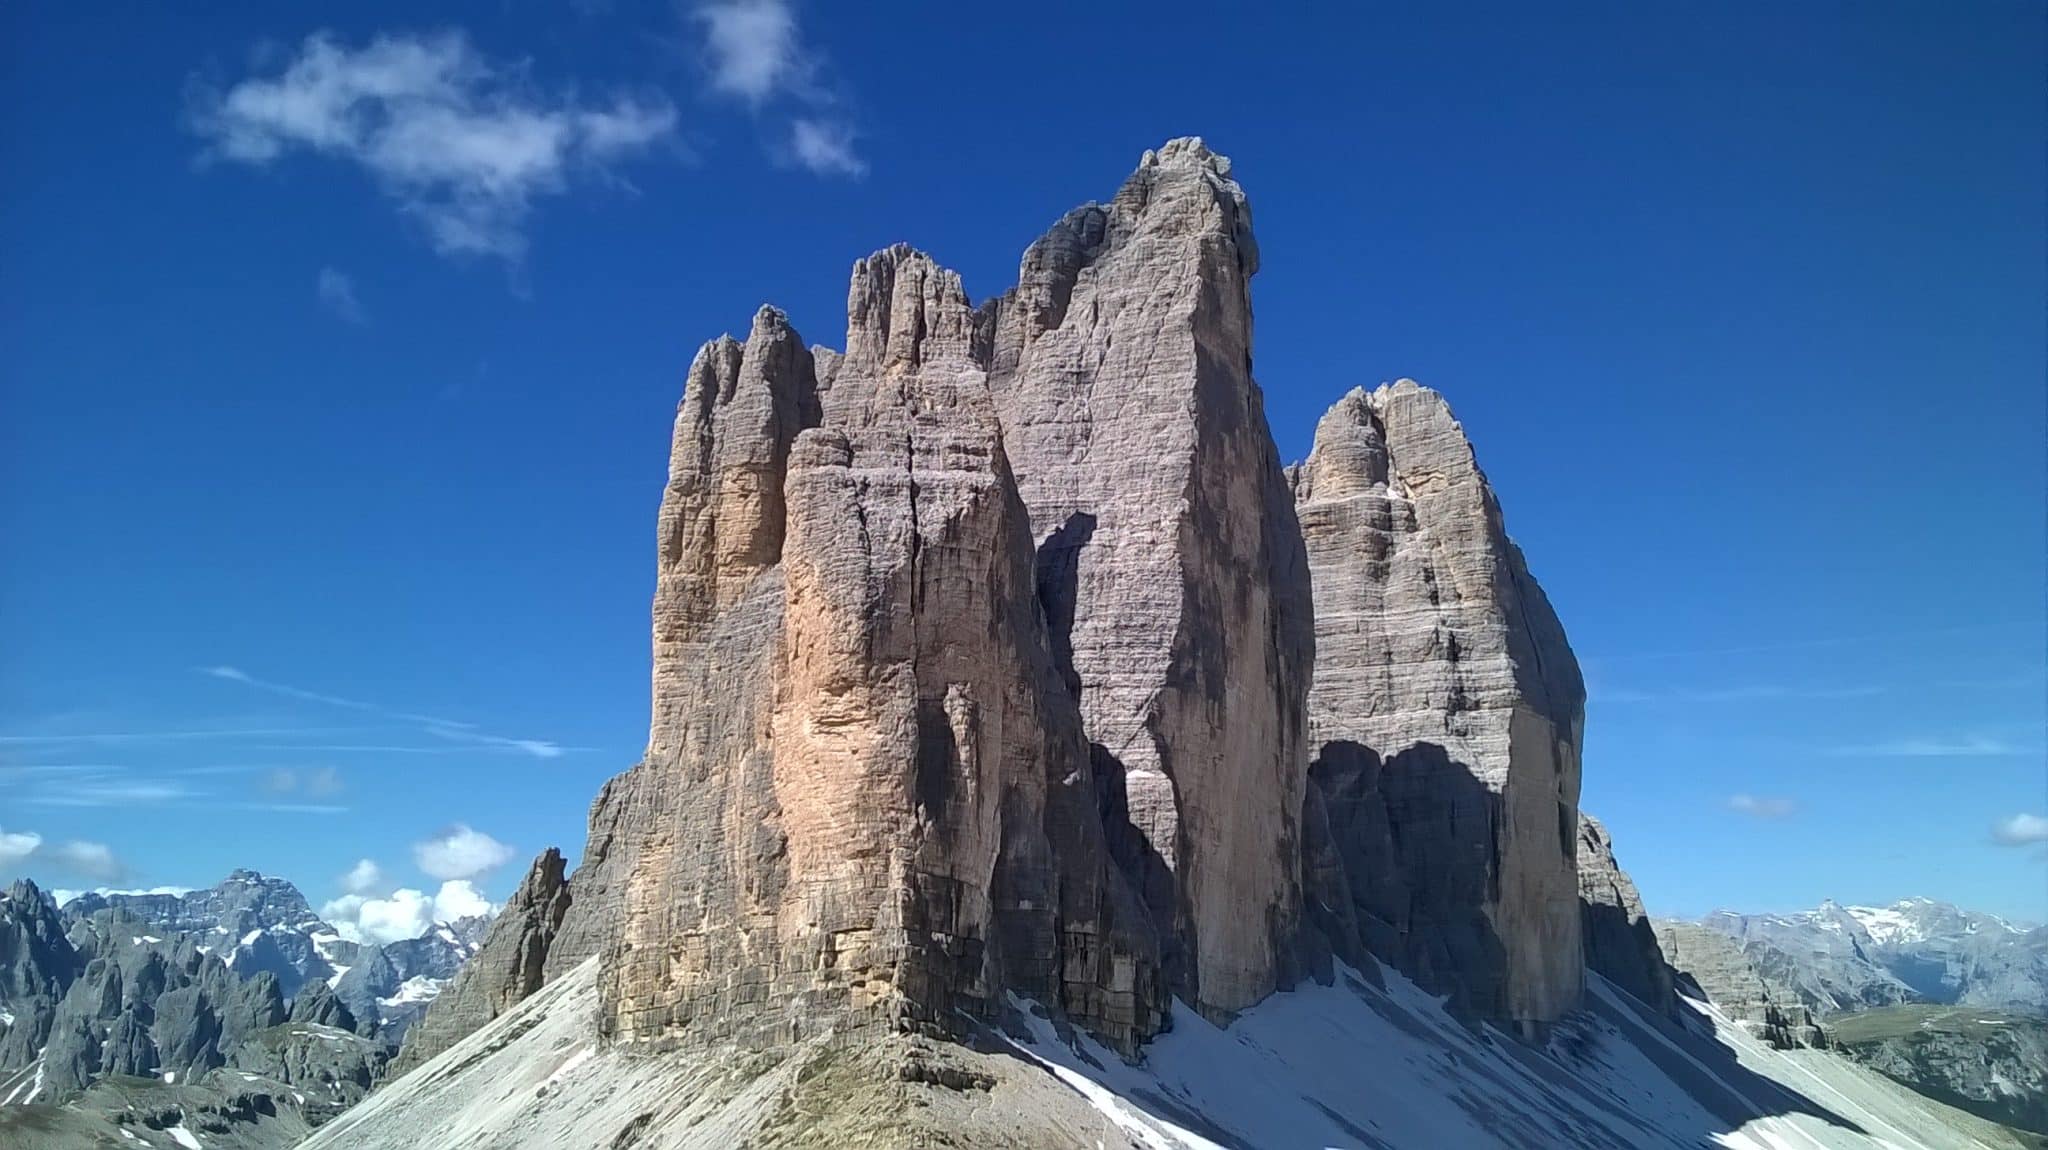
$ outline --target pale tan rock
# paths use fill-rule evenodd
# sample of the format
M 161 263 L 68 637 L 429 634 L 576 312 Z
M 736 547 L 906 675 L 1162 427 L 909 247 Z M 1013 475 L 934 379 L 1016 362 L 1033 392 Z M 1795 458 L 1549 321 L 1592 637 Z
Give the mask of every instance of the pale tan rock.
M 1295 496 L 1314 582 L 1317 664 L 1307 708 L 1315 761 L 1310 773 L 1348 867 L 1352 915 L 1361 940 L 1413 976 L 1481 1016 L 1531 1024 L 1552 1022 L 1579 1004 L 1583 966 L 1575 856 L 1584 685 L 1558 622 L 1503 526 L 1500 510 L 1459 425 L 1439 395 L 1405 380 L 1369 393 L 1354 389 L 1321 420 L 1312 456 L 1295 472 Z
M 1299 916 L 1299 823 L 1305 762 L 1302 710 L 1314 652 L 1306 569 L 1294 513 L 1251 371 L 1249 281 L 1259 262 L 1248 205 L 1227 160 L 1190 138 L 1151 151 L 1109 204 L 1074 210 L 1024 254 L 1019 286 L 984 311 L 993 392 L 1010 456 L 1038 543 L 1041 591 L 1062 671 L 1078 693 L 1083 724 L 1100 769 L 1123 793 L 1112 798 L 1112 845 L 1179 949 L 1178 990 L 1211 1014 L 1245 1008 L 1291 978 L 1289 950 Z M 1114 824 L 1126 812 L 1136 834 L 1119 834 Z

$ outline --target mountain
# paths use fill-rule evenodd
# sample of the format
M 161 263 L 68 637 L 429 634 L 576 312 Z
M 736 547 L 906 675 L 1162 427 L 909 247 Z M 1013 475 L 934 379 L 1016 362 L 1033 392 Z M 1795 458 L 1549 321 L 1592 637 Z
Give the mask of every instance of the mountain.
M 238 869 L 215 887 L 198 891 L 92 892 L 58 900 L 24 880 L 0 897 L 0 1145 L 12 1145 L 10 1131 L 34 1130 L 31 1146 L 100 1145 L 110 1138 L 153 1145 L 177 1143 L 180 1129 L 207 1145 L 265 1150 L 293 1144 L 367 1094 L 410 1024 L 456 975 L 489 929 L 483 916 L 437 924 L 420 938 L 358 946 L 317 917 L 295 885 L 282 879 Z
M 362 1149 L 447 1144 L 598 1146 L 1150 1146 L 2014 1147 L 2019 1138 L 1801 1042 L 1782 1010 L 1756 1035 L 1672 971 L 1605 830 L 1578 812 L 1585 693 L 1575 657 L 1448 402 L 1411 380 L 1348 391 L 1319 423 L 1308 460 L 1282 468 L 1252 373 L 1250 283 L 1262 259 L 1230 161 L 1189 138 L 1147 153 L 1112 199 L 1072 210 L 1024 252 L 1016 286 L 976 305 L 955 273 L 901 244 L 853 264 L 844 351 L 808 345 L 774 307 L 697 353 L 678 407 L 657 526 L 651 722 L 645 757 L 598 792 L 580 866 L 543 852 L 467 967 L 410 1031 L 394 1077 L 309 1144 Z M 1710 934 L 1750 974 L 1741 947 Z
M 227 967 L 246 979 L 265 972 L 274 976 L 287 1000 L 320 983 L 348 1008 L 357 1030 L 395 1048 L 408 1026 L 417 1019 L 480 945 L 490 923 L 486 915 L 435 924 L 420 937 L 381 944 L 354 942 L 318 917 L 297 887 L 284 879 L 238 868 L 214 888 L 179 892 L 87 892 L 63 903 L 64 914 L 77 918 L 110 907 L 137 916 L 157 932 L 195 935 L 199 951 L 219 956 Z
M 1915 1005 L 1868 1010 L 1837 1018 L 1830 1024 L 1837 1048 L 1859 1062 L 1940 1101 L 1996 1122 L 2037 1133 L 2048 1144 L 2048 1017 L 1969 1007 Z
M 127 1129 L 127 1141 L 149 1141 L 138 1129 L 179 1137 L 219 1136 L 222 1145 L 283 1146 L 364 1096 L 389 1051 L 351 1031 L 354 1021 L 320 982 L 288 1005 L 276 975 L 267 970 L 240 974 L 196 939 L 216 934 L 194 935 L 144 919 L 111 899 L 72 904 L 61 917 L 53 900 L 24 879 L 0 896 L 0 1137 L 0 1144 L 58 1146 Z M 164 903 L 144 903 L 167 916 L 177 908 Z M 34 1132 L 27 1142 L 4 1141 Z
M 288 881 L 239 868 L 213 888 L 180 892 L 90 892 L 79 894 L 62 905 L 68 914 L 87 917 L 102 909 L 115 908 L 135 916 L 160 931 L 194 935 L 205 952 L 216 954 L 230 967 L 246 977 L 262 971 L 274 975 L 288 998 L 309 980 L 329 981 L 356 961 L 358 946 L 319 918 L 297 887 Z
M 1886 907 L 1842 906 L 1830 901 L 1813 910 L 1781 915 L 1746 915 L 1724 910 L 1700 919 L 1700 925 L 1737 941 L 1767 976 L 1790 988 L 1818 1015 L 1917 1003 L 1960 1004 L 2048 1015 L 2048 929 L 2023 927 L 1993 916 L 1922 898 L 1910 898 Z
M 450 923 L 438 923 L 421 936 L 379 945 L 364 945 L 356 950 L 353 963 L 331 978 L 333 993 L 357 1018 L 375 1020 L 378 1035 L 395 1045 L 475 952 L 489 920 L 477 916 Z

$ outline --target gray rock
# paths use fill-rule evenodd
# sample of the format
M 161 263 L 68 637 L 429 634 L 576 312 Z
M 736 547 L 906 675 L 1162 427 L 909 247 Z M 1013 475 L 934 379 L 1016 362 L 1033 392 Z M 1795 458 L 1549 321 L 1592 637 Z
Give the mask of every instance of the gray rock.
M 357 1031 L 358 1022 L 346 1004 L 337 997 L 326 983 L 317 981 L 306 985 L 292 1001 L 287 1021 L 293 1023 L 319 1025 L 353 1033 Z
M 1726 935 L 1696 923 L 1662 920 L 1653 923 L 1661 949 L 1676 973 L 1679 988 L 1712 1002 L 1732 1019 L 1744 1024 L 1778 1049 L 1828 1046 L 1828 1034 L 1791 989 L 1771 981 L 1753 962 L 1750 953 Z
M 85 961 L 71 944 L 54 905 L 32 882 L 17 879 L 0 898 L 0 1004 L 5 1004 L 13 1020 L 0 1029 L 0 1075 L 30 1065 L 50 1038 L 59 1002 L 85 968 Z
M 1302 709 L 1315 652 L 1307 569 L 1291 501 L 1252 373 L 1249 281 L 1259 265 L 1248 203 L 1226 160 L 1195 139 L 1177 139 L 1148 154 L 1110 202 L 1072 211 L 1024 253 L 1018 285 L 977 316 L 1006 449 L 1030 518 L 1055 660 L 1077 697 L 1095 768 L 1130 830 L 1111 819 L 1112 848 L 1165 934 L 1176 992 L 1217 1017 L 1251 1004 L 1294 977 L 1290 951 L 1301 909 L 1298 868 L 1305 760 Z
M 1581 895 L 1582 946 L 1588 970 L 1598 973 L 1660 1014 L 1676 1016 L 1678 1009 L 1671 972 L 1635 886 L 1615 859 L 1612 842 L 1604 826 L 1592 816 L 1580 813 L 1576 859 Z
M 1583 978 L 1579 888 L 1574 866 L 1584 687 L 1561 626 L 1504 527 L 1497 502 L 1459 425 L 1438 394 L 1404 380 L 1369 393 L 1354 389 L 1321 419 L 1312 456 L 1294 472 L 1294 493 L 1314 580 L 1317 662 L 1308 710 L 1313 752 L 1309 781 L 1330 828 L 1330 843 L 1306 864 L 1326 885 L 1310 893 L 1339 953 L 1363 946 L 1476 1016 L 1535 1025 L 1555 1021 L 1578 1005 Z M 1340 862 L 1346 882 L 1331 883 Z
M 406 1032 L 403 1047 L 388 1070 L 394 1078 L 438 1053 L 542 988 L 549 950 L 573 900 L 560 851 L 550 848 L 538 857 L 483 939 L 475 957 L 436 1000 L 419 1022 Z

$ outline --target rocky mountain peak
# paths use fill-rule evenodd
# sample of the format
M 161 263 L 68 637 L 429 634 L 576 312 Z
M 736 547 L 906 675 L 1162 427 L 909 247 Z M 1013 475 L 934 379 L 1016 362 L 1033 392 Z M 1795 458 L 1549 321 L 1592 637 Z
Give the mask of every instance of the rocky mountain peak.
M 1579 1002 L 1583 965 L 1577 876 L 1579 760 L 1586 692 L 1561 626 L 1505 529 L 1499 505 L 1456 418 L 1440 395 L 1407 379 L 1345 395 L 1319 423 L 1312 455 L 1293 474 L 1293 491 L 1314 579 L 1318 659 L 1308 709 L 1311 741 L 1309 818 L 1327 823 L 1327 845 L 1308 865 L 1328 885 L 1318 899 L 1339 954 L 1370 950 L 1477 1015 L 1539 1025 L 1559 1018 Z
M 697 353 L 679 406 L 658 527 L 652 720 L 646 756 L 598 796 L 583 864 L 567 882 L 544 855 L 464 977 L 417 1032 L 422 1051 L 447 1044 L 595 954 L 599 1029 L 615 1042 L 787 1048 L 823 1031 L 956 1035 L 1023 995 L 1129 1054 L 1164 1026 L 1174 996 L 1220 1023 L 1339 956 L 1368 972 L 1384 956 L 1484 1017 L 1541 1025 L 1577 1004 L 1582 976 L 1576 766 L 1584 693 L 1561 630 L 1515 549 L 1462 431 L 1439 396 L 1409 381 L 1349 393 L 1322 422 L 1314 455 L 1293 477 L 1281 467 L 1252 370 L 1250 279 L 1259 264 L 1249 205 L 1227 159 L 1190 138 L 1150 151 L 1109 201 L 1071 210 L 1025 251 L 1016 285 L 976 308 L 957 274 L 907 244 L 882 248 L 850 269 L 845 352 L 805 347 L 780 310 L 761 308 L 744 340 L 721 336 Z M 1622 917 L 1601 950 L 1657 998 L 1632 890 L 1606 853 L 1594 896 Z

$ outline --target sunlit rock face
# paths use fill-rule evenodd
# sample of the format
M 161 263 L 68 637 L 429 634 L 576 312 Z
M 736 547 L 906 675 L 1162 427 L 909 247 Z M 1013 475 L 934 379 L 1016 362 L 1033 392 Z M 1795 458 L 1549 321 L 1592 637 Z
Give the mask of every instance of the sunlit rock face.
M 1014 991 L 1130 1053 L 1161 1028 L 1173 997 L 1222 1022 L 1340 954 L 1364 969 L 1379 954 L 1489 1018 L 1546 1023 L 1578 1003 L 1582 973 L 1575 844 L 1582 689 L 1562 633 L 1508 538 L 1463 434 L 1435 394 L 1408 384 L 1348 396 L 1322 423 L 1314 457 L 1293 475 L 1281 467 L 1252 374 L 1250 282 L 1259 265 L 1249 206 L 1227 160 L 1191 139 L 1148 153 L 1111 200 L 1070 211 L 1024 253 L 1016 287 L 976 307 L 953 271 L 900 244 L 856 262 L 849 280 L 845 351 L 805 346 L 781 311 L 761 308 L 746 337 L 705 344 L 687 375 L 658 521 L 651 720 L 646 756 L 599 794 L 568 904 L 545 936 L 545 980 L 596 956 L 600 1032 L 630 1046 L 728 1041 L 765 1049 L 867 1026 L 935 1035 L 999 1014 Z
M 1243 1009 L 1288 980 L 1299 907 L 1299 819 L 1306 764 L 1303 713 L 1314 650 L 1307 570 L 1299 530 L 1251 368 L 1250 278 L 1259 266 L 1248 204 L 1226 160 L 1192 139 L 1151 152 L 1110 202 L 1073 211 L 1026 252 L 1018 286 L 991 308 L 990 386 L 1038 545 L 1040 588 L 1061 669 L 1075 689 L 1096 765 L 1135 832 L 1114 841 L 1166 938 L 1177 991 L 1212 1014 Z
M 1561 626 L 1505 530 L 1499 506 L 1457 421 L 1439 394 L 1406 380 L 1343 397 L 1319 423 L 1312 455 L 1294 475 L 1296 505 L 1313 575 L 1317 660 L 1308 706 L 1312 762 L 1309 809 L 1328 848 L 1310 857 L 1323 886 L 1309 897 L 1339 952 L 1369 949 L 1479 1017 L 1533 1024 L 1553 1022 L 1580 1003 L 1583 969 L 1576 854 L 1584 686 Z

